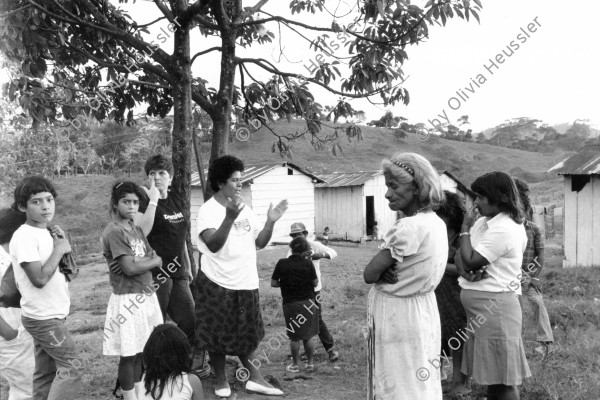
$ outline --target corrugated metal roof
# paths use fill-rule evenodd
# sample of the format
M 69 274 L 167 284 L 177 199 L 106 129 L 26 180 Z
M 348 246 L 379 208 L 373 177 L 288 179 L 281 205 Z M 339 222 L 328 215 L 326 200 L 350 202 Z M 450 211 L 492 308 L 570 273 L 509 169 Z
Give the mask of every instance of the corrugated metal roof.
M 591 145 L 588 145 L 575 154 L 557 164 L 547 171 L 561 175 L 596 175 L 600 174 L 600 144 L 595 144 Z
M 357 172 L 336 172 L 329 174 L 325 175 L 321 175 L 320 178 L 326 182 L 322 183 L 316 185 L 316 187 L 334 187 L 357 186 L 361 186 L 366 182 L 382 174 L 382 171 L 359 171 Z
M 323 179 L 294 164 L 286 162 L 281 163 L 263 164 L 245 165 L 245 169 L 242 175 L 242 184 L 248 183 L 252 180 L 276 168 L 288 166 L 322 183 Z M 191 187 L 201 187 L 200 179 L 198 171 L 191 174 Z M 205 170 L 205 176 L 209 175 L 208 174 L 207 170 Z

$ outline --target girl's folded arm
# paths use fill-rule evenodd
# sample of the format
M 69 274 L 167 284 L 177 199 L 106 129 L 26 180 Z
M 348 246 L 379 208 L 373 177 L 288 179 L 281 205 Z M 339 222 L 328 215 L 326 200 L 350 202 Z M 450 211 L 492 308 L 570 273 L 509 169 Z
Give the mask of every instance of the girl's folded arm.
M 139 275 L 162 265 L 162 261 L 160 257 L 157 256 L 153 257 L 146 257 L 128 256 L 120 256 L 117 261 L 123 273 L 128 276 L 132 276 Z

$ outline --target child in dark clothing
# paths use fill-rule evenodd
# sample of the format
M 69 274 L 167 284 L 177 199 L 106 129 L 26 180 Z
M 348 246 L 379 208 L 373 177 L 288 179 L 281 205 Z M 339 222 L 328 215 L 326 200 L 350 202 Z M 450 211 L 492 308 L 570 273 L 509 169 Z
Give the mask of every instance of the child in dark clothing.
M 286 323 L 286 330 L 289 338 L 292 355 L 292 363 L 285 368 L 289 372 L 299 372 L 298 362 L 300 345 L 299 341 L 302 340 L 307 358 L 307 363 L 305 367 L 308 370 L 314 370 L 313 358 L 314 346 L 313 339 L 318 333 L 318 309 L 314 297 L 314 288 L 318 283 L 316 271 L 311 260 L 307 257 L 311 255 L 310 245 L 304 237 L 295 237 L 290 244 L 292 255 L 288 258 L 279 260 L 272 275 L 271 287 L 280 287 L 283 300 L 283 310 Z

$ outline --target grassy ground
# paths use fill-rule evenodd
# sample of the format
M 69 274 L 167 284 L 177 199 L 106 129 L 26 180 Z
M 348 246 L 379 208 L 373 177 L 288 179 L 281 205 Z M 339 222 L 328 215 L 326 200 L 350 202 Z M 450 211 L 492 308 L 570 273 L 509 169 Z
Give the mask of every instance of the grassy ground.
M 298 400 L 319 399 L 360 399 L 366 397 L 366 344 L 363 334 L 366 324 L 366 297 L 369 287 L 362 280 L 362 270 L 377 250 L 372 242 L 362 246 L 338 244 L 333 245 L 340 256 L 322 268 L 325 287 L 323 294 L 325 301 L 324 318 L 337 342 L 341 357 L 337 363 L 329 363 L 321 345 L 317 345 L 317 372 L 302 373 L 294 379 L 285 369 L 289 352 L 288 342 L 283 339 L 284 327 L 282 322 L 279 290 L 269 287 L 271 273 L 277 260 L 285 255 L 287 249 L 283 246 L 272 246 L 258 252 L 261 302 L 267 333 L 259 349 L 263 373 L 278 378 L 282 383 L 287 398 Z M 600 311 L 595 298 L 600 298 L 600 275 L 596 269 L 560 269 L 562 258 L 559 235 L 549 243 L 547 269 L 544 275 L 546 283 L 546 302 L 559 349 L 544 359 L 534 354 L 535 342 L 531 308 L 524 309 L 524 337 L 529 363 L 534 376 L 526 381 L 521 389 L 522 400 L 596 400 L 600 398 L 600 379 L 597 372 L 600 365 Z M 102 262 L 83 266 L 80 277 L 71 284 L 72 308 L 68 324 L 89 365 L 78 400 L 109 399 L 116 375 L 118 358 L 102 356 L 100 335 L 110 291 L 106 266 Z M 263 398 L 245 393 L 240 382 L 235 379 L 233 366 L 229 372 L 237 400 Z M 206 399 L 214 399 L 212 379 L 203 380 Z M 474 384 L 474 393 L 467 400 L 483 399 L 484 389 Z

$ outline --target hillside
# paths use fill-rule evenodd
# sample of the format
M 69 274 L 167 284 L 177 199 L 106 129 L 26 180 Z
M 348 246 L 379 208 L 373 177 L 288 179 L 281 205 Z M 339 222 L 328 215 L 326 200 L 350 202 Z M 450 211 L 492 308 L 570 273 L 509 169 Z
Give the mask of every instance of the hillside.
M 340 171 L 354 171 L 375 170 L 379 168 L 381 160 L 397 152 L 406 151 L 419 153 L 428 159 L 439 170 L 448 170 L 468 185 L 479 175 L 494 170 L 502 170 L 532 183 L 549 180 L 557 177 L 545 172 L 557 162 L 565 158 L 564 153 L 544 154 L 475 143 L 448 140 L 437 137 L 431 137 L 425 141 L 420 140 L 416 135 L 411 135 L 401 140 L 396 139 L 391 129 L 361 126 L 364 141 L 349 143 L 345 135 L 341 135 L 340 141 L 344 152 L 336 157 L 328 151 L 316 151 L 306 140 L 298 140 L 293 143 L 293 158 L 288 160 L 301 166 L 305 166 L 318 173 Z M 250 139 L 246 142 L 233 141 L 230 145 L 229 152 L 241 158 L 247 163 L 276 162 L 282 160 L 280 154 L 271 152 L 271 146 L 276 137 L 269 131 L 263 127 L 257 131 L 252 133 Z M 291 123 L 281 120 L 269 125 L 277 134 L 288 134 L 303 130 L 304 123 L 294 119 Z M 324 127 L 322 133 L 332 133 L 331 129 Z
M 564 158 L 564 154 L 542 154 L 482 144 L 461 142 L 432 137 L 422 142 L 417 136 L 411 135 L 401 140 L 396 139 L 391 130 L 384 128 L 361 127 L 364 141 L 349 143 L 344 133 L 341 142 L 344 152 L 336 157 L 328 151 L 315 151 L 308 141 L 300 140 L 293 143 L 293 159 L 286 159 L 319 174 L 336 171 L 362 171 L 379 169 L 381 160 L 398 152 L 416 152 L 429 159 L 438 170 L 448 170 L 468 186 L 479 175 L 494 170 L 503 170 L 532 184 L 531 196 L 534 204 L 544 204 L 555 203 L 562 206 L 562 178 L 544 172 Z M 110 175 L 80 175 L 75 177 L 54 179 L 58 192 L 56 218 L 54 222 L 63 226 L 72 234 L 79 254 L 96 253 L 100 250 L 98 238 L 109 219 L 108 210 L 108 198 L 111 184 L 118 177 Z M 263 128 L 252 134 L 248 142 L 232 141 L 228 152 L 243 159 L 247 164 L 276 162 L 283 161 L 278 153 L 271 153 L 271 146 L 274 140 L 273 134 Z M 271 128 L 280 134 L 290 133 L 303 128 L 300 121 L 280 122 L 271 124 Z M 140 184 L 145 182 L 143 172 L 138 172 L 129 177 Z M 11 198 L 0 198 L 0 206 L 9 206 Z

